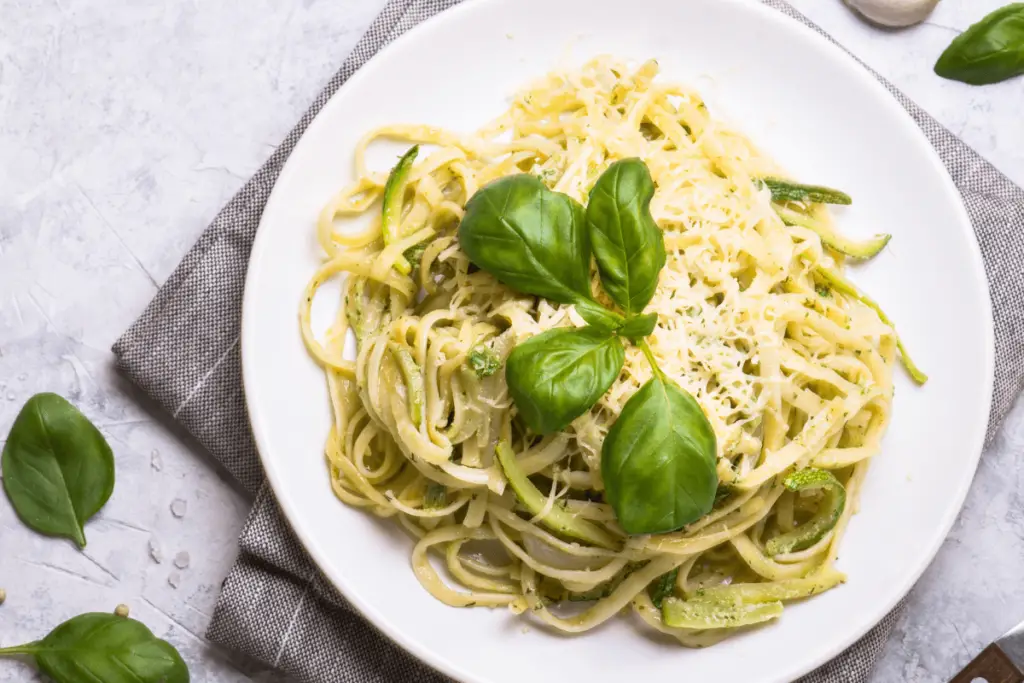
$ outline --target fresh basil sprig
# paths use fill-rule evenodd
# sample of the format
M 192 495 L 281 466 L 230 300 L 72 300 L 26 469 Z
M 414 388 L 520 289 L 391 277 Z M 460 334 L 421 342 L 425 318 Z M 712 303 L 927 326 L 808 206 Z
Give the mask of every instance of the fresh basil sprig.
M 518 345 L 509 356 L 506 365 L 506 378 L 511 395 L 524 420 L 535 433 L 547 434 L 561 430 L 592 407 L 616 380 L 624 364 L 625 352 L 622 342 L 614 333 L 594 327 L 579 328 L 557 328 L 543 332 Z
M 602 473 L 608 498 L 624 530 L 633 535 L 677 530 L 710 511 L 717 487 L 717 446 L 713 429 L 696 401 L 663 374 L 645 340 L 657 326 L 657 314 L 642 314 L 654 295 L 666 257 L 663 236 L 649 210 L 655 187 L 645 164 L 637 158 L 615 162 L 597 179 L 586 210 L 571 198 L 548 189 L 538 178 L 525 175 L 510 176 L 483 187 L 469 201 L 459 229 L 460 246 L 473 263 L 516 290 L 574 306 L 588 327 L 550 329 L 516 346 L 506 360 L 506 381 L 518 411 L 529 428 L 540 435 L 560 430 L 591 408 L 619 377 L 624 361 L 623 338 L 641 346 L 655 376 L 628 400 L 606 439 L 602 451 Z M 602 307 L 593 297 L 590 286 L 591 258 L 596 257 L 602 286 L 626 316 Z
M 158 638 L 143 624 L 130 618 L 104 613 L 88 613 L 73 618 L 57 627 L 41 640 L 23 645 L 0 649 L 0 657 L 22 655 L 32 657 L 38 667 L 57 683 L 81 683 L 86 680 L 107 683 L 188 683 L 190 679 L 186 665 L 174 647 L 167 642 Z
M 591 191 L 586 211 L 586 218 L 603 287 L 615 303 L 629 315 L 641 313 L 653 297 L 658 283 L 658 277 L 667 260 L 662 233 L 650 213 L 649 206 L 654 194 L 654 185 L 646 164 L 638 159 L 625 159 L 614 163 L 600 176 Z
M 1024 74 L 1024 3 L 1013 3 L 994 11 L 956 37 L 935 64 L 935 73 L 941 77 L 974 85 L 985 85 L 999 82 Z
M 84 524 L 104 506 L 113 491 L 115 474 L 113 454 L 102 434 L 87 418 L 65 399 L 53 393 L 42 393 L 29 398 L 15 420 L 2 453 L 3 487 L 16 513 L 27 526 L 42 534 L 72 539 L 81 547 L 85 547 Z

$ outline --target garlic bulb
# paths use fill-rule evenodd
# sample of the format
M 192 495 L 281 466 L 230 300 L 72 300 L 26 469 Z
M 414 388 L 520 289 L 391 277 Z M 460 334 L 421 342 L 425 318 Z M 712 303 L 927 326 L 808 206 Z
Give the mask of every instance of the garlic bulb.
M 923 21 L 932 11 L 937 4 L 939 0 L 846 0 L 847 4 L 871 21 L 885 26 L 896 27 L 909 26 Z

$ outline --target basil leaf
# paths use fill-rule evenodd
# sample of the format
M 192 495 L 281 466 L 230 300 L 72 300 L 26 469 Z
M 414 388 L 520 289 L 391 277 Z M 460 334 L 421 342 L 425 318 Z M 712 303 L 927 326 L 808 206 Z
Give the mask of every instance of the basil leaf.
M 716 469 L 717 449 L 715 434 L 704 413 L 693 397 L 668 380 L 655 376 L 628 400 L 606 437 L 602 449 L 602 475 L 606 491 L 606 499 L 612 506 L 623 529 L 630 534 L 651 534 L 675 531 L 707 514 L 713 507 L 718 481 Z
M 614 331 L 620 328 L 624 324 L 624 319 L 618 314 L 608 310 L 601 305 L 595 302 L 586 300 L 580 300 L 576 304 L 577 313 L 590 325 L 603 330 Z
M 497 180 L 480 189 L 468 201 L 459 229 L 460 246 L 472 263 L 491 274 L 503 283 L 523 293 L 540 296 L 559 303 L 569 303 L 591 298 L 590 269 L 591 255 L 590 242 L 585 227 L 583 206 L 566 195 L 550 191 L 535 175 L 519 174 Z
M 0 655 L 28 655 L 33 657 L 38 667 L 57 683 L 80 683 L 84 681 L 95 681 L 105 683 L 188 683 L 190 677 L 186 666 L 179 654 L 168 642 L 157 638 L 145 625 L 135 620 L 106 613 L 88 613 L 73 618 L 57 627 L 41 641 L 15 647 L 0 649 Z
M 591 192 L 586 212 L 587 225 L 604 288 L 612 299 L 629 315 L 642 312 L 655 293 L 659 274 L 666 261 L 663 235 L 650 213 L 649 205 L 654 193 L 654 185 L 646 165 L 640 159 L 626 159 L 614 163 L 599 177 Z
M 111 449 L 98 429 L 72 405 L 56 394 L 42 393 L 31 397 L 17 416 L 9 434 L 0 462 L 2 468 L 4 490 L 19 517 L 25 524 L 39 533 L 72 539 L 81 547 L 86 547 L 83 524 L 101 509 L 112 493 L 115 480 L 114 460 Z
M 546 434 L 562 430 L 578 417 L 592 407 L 618 377 L 624 363 L 625 351 L 621 341 L 612 332 L 591 327 L 581 328 L 558 328 L 544 332 L 517 346 L 506 360 L 506 378 L 510 393 L 526 424 L 537 434 Z
M 1024 3 L 1012 3 L 991 13 L 956 37 L 939 58 L 933 70 L 941 77 L 974 85 L 982 85 L 1000 82 L 1024 73 Z
M 658 318 L 657 314 L 652 313 L 633 317 L 627 320 L 617 331 L 619 335 L 631 339 L 636 339 L 648 336 L 652 333 L 657 324 Z

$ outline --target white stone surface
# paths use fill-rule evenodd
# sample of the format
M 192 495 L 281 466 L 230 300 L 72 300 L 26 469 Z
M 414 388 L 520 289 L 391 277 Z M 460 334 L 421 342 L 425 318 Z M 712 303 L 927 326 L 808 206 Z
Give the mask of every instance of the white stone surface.
M 70 543 L 39 537 L 20 525 L 6 499 L 0 496 L 0 584 L 9 596 L 0 610 L 0 645 L 37 639 L 61 620 L 82 612 L 112 610 L 120 602 L 181 650 L 197 683 L 223 683 L 274 679 L 202 640 L 222 581 L 235 555 L 235 539 L 248 509 L 247 501 L 207 456 L 114 371 L 109 346 L 140 312 L 217 211 L 274 149 L 369 24 L 384 0 L 226 0 L 208 1 L 0 0 L 0 344 L 0 435 L 5 434 L 24 400 L 37 391 L 55 391 L 73 399 L 107 436 L 116 452 L 118 486 L 109 504 L 87 528 L 89 547 L 81 554 Z M 1024 447 L 1024 407 L 1019 407 L 982 463 L 964 512 L 936 560 L 917 588 L 876 672 L 875 682 L 944 683 L 990 640 L 1024 616 L 1024 492 L 1018 455 Z M 1024 80 L 979 89 L 941 80 L 930 69 L 951 37 L 1004 0 L 944 0 L 926 24 L 899 32 L 866 26 L 837 0 L 792 0 L 794 4 L 1019 183 L 1024 184 Z M 34 675 L 20 664 L 0 661 L 0 682 L 24 681 Z M 169 506 L 179 497 L 188 504 L 184 517 L 174 517 Z M 190 555 L 188 568 L 178 569 L 172 560 L 182 551 Z

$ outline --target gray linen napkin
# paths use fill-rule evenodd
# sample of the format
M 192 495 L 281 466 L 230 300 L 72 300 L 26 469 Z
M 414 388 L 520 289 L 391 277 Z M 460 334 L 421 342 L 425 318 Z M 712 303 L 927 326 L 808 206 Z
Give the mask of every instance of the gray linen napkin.
M 387 43 L 432 15 L 457 4 L 459 0 L 390 0 L 352 53 L 278 149 L 218 215 L 141 316 L 113 347 L 120 369 L 180 422 L 256 497 L 254 508 L 240 536 L 240 558 L 225 582 L 207 637 L 288 673 L 304 683 L 422 681 L 442 683 L 447 680 L 391 643 L 356 613 L 315 568 L 282 517 L 263 476 L 247 420 L 241 382 L 239 343 L 241 299 L 248 257 L 263 207 L 284 163 L 310 121 L 345 80 Z M 1024 377 L 1024 243 L 1024 192 L 887 82 L 880 78 L 918 123 L 943 160 L 965 200 L 984 256 L 995 313 L 996 359 L 995 391 L 988 434 L 990 440 L 1010 407 Z M 802 683 L 864 683 L 902 609 L 898 607 L 866 636 L 830 663 L 802 679 Z M 819 30 L 782 0 L 762 0 L 769 5 Z

